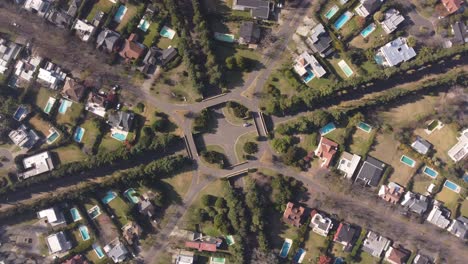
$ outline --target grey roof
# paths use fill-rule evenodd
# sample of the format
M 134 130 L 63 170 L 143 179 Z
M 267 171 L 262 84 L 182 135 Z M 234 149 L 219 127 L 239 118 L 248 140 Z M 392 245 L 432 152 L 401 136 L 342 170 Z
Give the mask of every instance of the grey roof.
M 387 250 L 390 245 L 391 241 L 388 239 L 370 230 L 363 244 L 363 251 L 364 251 L 378 258 L 380 258 L 383 252 Z
M 134 118 L 134 114 L 130 112 L 117 111 L 117 112 L 110 113 L 108 117 L 108 122 L 111 126 L 116 127 L 125 131 L 130 131 L 132 128 Z
M 426 155 L 432 146 L 433 145 L 426 140 L 418 136 L 416 140 L 411 144 L 411 147 L 419 153 L 425 155 Z
M 145 200 L 147 199 L 143 200 L 138 204 L 138 211 L 142 214 L 144 214 L 150 217 L 152 217 L 155 212 L 155 208 L 153 204 L 152 204 L 150 200 Z
M 444 229 L 447 228 L 450 223 L 450 221 L 448 217 L 449 213 L 441 207 L 434 205 L 433 209 L 432 209 L 427 218 L 427 221 L 439 227 Z
M 430 264 L 432 263 L 430 258 L 424 255 L 419 254 L 414 258 L 413 263 L 414 264 Z
M 148 51 L 143 60 L 143 65 L 144 63 L 147 69 L 150 65 L 154 66 L 158 64 L 164 66 L 177 56 L 177 50 L 173 47 L 169 47 L 166 49 L 162 50 L 154 46 L 148 50 Z
M 260 29 L 256 24 L 251 21 L 247 21 L 242 23 L 239 30 L 239 34 L 243 41 L 247 43 L 256 43 L 259 41 L 260 35 Z
M 256 18 L 268 19 L 269 15 L 270 7 L 270 3 L 269 1 L 259 0 L 238 0 L 233 4 L 236 6 L 240 6 L 244 8 L 250 9 L 251 11 L 252 16 Z
M 392 8 L 392 9 L 389 10 L 385 12 L 385 16 L 384 21 L 381 22 L 381 24 L 386 33 L 389 34 L 394 31 L 395 31 L 399 24 L 401 24 L 405 19 L 400 13 L 398 10 Z
M 370 156 L 368 156 L 366 160 L 362 166 L 356 178 L 356 181 L 360 180 L 361 181 L 365 184 L 370 186 L 377 187 L 380 180 L 382 176 L 384 170 L 386 166 L 385 163 L 382 162 Z
M 97 37 L 97 48 L 103 48 L 110 52 L 112 52 L 115 48 L 117 43 L 120 38 L 120 36 L 118 33 L 108 29 L 103 29 L 105 30 L 101 31 Z
M 362 6 L 367 10 L 369 14 L 371 14 L 379 9 L 379 8 L 382 3 L 382 1 L 378 0 L 361 0 Z
M 322 55 L 320 56 L 325 56 L 326 52 L 331 46 L 332 39 L 326 31 L 323 25 L 319 23 L 312 29 L 311 34 L 307 39 L 306 42 L 309 45 L 313 52 L 319 53 Z
M 407 61 L 416 56 L 415 50 L 407 45 L 405 38 L 399 37 L 380 48 L 380 51 L 385 58 L 389 66 L 394 66 L 402 62 Z
M 417 214 L 421 215 L 427 211 L 429 205 L 429 201 L 427 197 L 420 194 L 416 194 L 409 192 L 408 191 L 405 195 L 403 202 L 402 200 L 402 205 L 407 208 L 411 211 Z
M 354 227 L 347 223 L 341 223 L 341 228 L 339 228 L 339 232 L 335 234 L 335 236 L 334 241 L 347 243 L 350 244 L 352 243 L 358 230 Z
M 128 252 L 127 248 L 120 242 L 119 242 L 107 252 L 108 256 L 112 258 L 114 262 L 120 262 L 126 259 Z
M 454 36 L 452 40 L 453 43 L 458 44 L 463 44 L 468 42 L 468 28 L 463 21 L 461 22 L 456 22 L 452 25 L 453 33 L 454 31 Z
M 448 229 L 448 231 L 452 233 L 454 235 L 462 239 L 468 239 L 468 218 L 466 217 L 461 216 L 456 219 L 453 220 L 451 225 Z
M 82 3 L 82 0 L 71 0 L 69 6 L 69 7 L 67 11 L 68 15 L 75 17 L 77 14 L 78 10 Z
M 61 28 L 70 28 L 73 22 L 73 17 L 69 15 L 66 11 L 55 9 L 50 9 L 46 15 L 45 18 L 50 22 Z

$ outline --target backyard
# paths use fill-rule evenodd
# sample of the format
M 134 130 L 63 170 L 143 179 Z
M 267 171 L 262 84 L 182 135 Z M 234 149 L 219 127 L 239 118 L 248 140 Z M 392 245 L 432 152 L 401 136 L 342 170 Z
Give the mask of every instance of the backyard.
M 174 103 L 193 103 L 196 99 L 200 97 L 199 92 L 195 90 L 190 79 L 186 70 L 186 66 L 182 63 L 177 67 L 168 71 L 163 71 L 150 89 L 152 91 L 160 98 Z
M 101 11 L 107 14 L 111 9 L 114 4 L 111 1 L 107 0 L 98 0 L 97 3 L 94 4 L 92 9 L 89 13 L 87 17 L 86 16 L 87 21 L 92 21 L 95 15 L 98 11 Z
M 413 186 L 412 191 L 417 193 L 424 194 L 425 194 L 426 191 L 430 184 L 434 182 L 434 180 L 430 177 L 422 173 L 418 173 L 413 176 Z
M 56 152 L 60 160 L 60 164 L 65 164 L 73 162 L 85 160 L 87 156 L 85 155 L 77 145 L 74 144 L 70 144 L 53 150 Z
M 460 199 L 460 195 L 453 191 L 445 187 L 443 187 L 441 191 L 436 195 L 435 199 L 444 203 L 444 206 L 452 212 L 451 218 L 455 217 L 455 213 L 457 209 L 459 203 L 458 202 L 459 197 Z
M 135 16 L 137 12 L 140 7 L 129 3 L 127 2 L 128 3 L 124 6 L 127 8 L 126 12 L 123 17 L 116 29 L 118 32 L 122 33 L 123 29 L 125 29 L 125 28 L 131 19 Z M 106 0 L 108 1 L 110 0 Z
M 303 263 L 315 263 L 318 257 L 320 256 L 327 245 L 327 238 L 319 235 L 311 230 L 310 231 L 308 237 L 308 238 L 305 242 L 304 249 L 307 252 L 304 259 L 306 261 Z
M 103 138 L 99 146 L 99 150 L 100 152 L 102 151 L 107 152 L 116 150 L 124 144 L 120 141 L 111 137 L 111 133 L 109 131 Z
M 319 135 L 316 133 L 312 134 L 302 134 L 298 135 L 300 141 L 299 145 L 309 153 L 315 150 L 317 147 L 319 139 Z
M 76 122 L 83 110 L 84 106 L 81 104 L 73 102 L 71 106 L 67 109 L 65 113 L 58 113 L 57 116 L 57 123 L 61 124 L 66 125 L 71 128 L 71 127 L 75 126 Z
M 97 135 L 99 134 L 99 130 L 95 122 L 99 122 L 97 121 L 92 119 L 88 119 L 80 126 L 85 130 L 81 143 L 83 143 L 86 149 L 92 149 L 95 143 Z
M 121 227 L 128 223 L 128 219 L 127 216 L 128 216 L 130 212 L 130 208 L 128 204 L 119 196 L 118 196 L 108 203 L 108 205 L 112 210 L 117 218 L 117 220 L 119 223 Z
M 468 199 L 465 199 L 462 204 L 460 208 L 460 212 L 462 216 L 468 217 Z
M 424 130 L 424 128 L 420 128 L 416 129 L 414 133 L 419 136 L 420 136 L 428 141 L 433 145 L 435 152 L 435 156 L 439 158 L 445 162 L 450 162 L 452 161 L 448 155 L 448 151 L 457 141 L 458 132 L 455 124 L 447 124 L 439 130 L 434 130 L 429 136 Z
M 47 88 L 40 88 L 37 93 L 36 96 L 35 104 L 41 109 L 45 109 L 44 108 L 46 105 L 49 98 L 50 97 L 55 97 L 57 94 L 57 92 L 49 89 Z M 56 104 L 58 103 L 57 101 Z
M 353 135 L 352 136 L 352 140 L 350 146 L 350 152 L 354 154 L 361 155 L 359 156 L 364 157 L 367 155 L 371 148 L 375 138 L 377 131 L 377 129 L 373 129 L 370 133 L 365 132 L 360 129 L 356 129 Z
M 41 119 L 39 115 L 36 115 L 29 120 L 29 121 L 34 130 L 35 130 L 38 132 L 39 132 L 45 137 L 49 134 L 49 130 L 51 126 L 48 122 L 42 119 Z

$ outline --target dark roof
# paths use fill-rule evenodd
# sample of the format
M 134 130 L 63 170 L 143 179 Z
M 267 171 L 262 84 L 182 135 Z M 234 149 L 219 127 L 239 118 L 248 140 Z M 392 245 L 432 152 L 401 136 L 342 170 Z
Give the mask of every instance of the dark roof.
M 429 257 L 428 257 L 424 255 L 418 254 L 415 258 L 413 262 L 413 264 L 430 264 L 432 263 Z
M 62 10 L 52 9 L 51 9 L 45 16 L 48 21 L 61 28 L 67 28 L 71 27 L 73 21 L 73 17 L 72 17 L 66 12 Z
M 85 86 L 79 82 L 78 82 L 71 78 L 67 78 L 65 82 L 65 84 L 62 91 L 62 95 L 64 95 L 64 97 L 68 98 L 73 101 L 78 102 L 82 99 L 86 90 Z
M 365 7 L 367 11 L 371 14 L 378 10 L 379 8 L 382 3 L 380 0 L 364 0 L 366 1 L 362 3 L 363 7 Z
M 334 238 L 334 241 L 339 242 L 347 243 L 351 244 L 353 241 L 358 230 L 347 223 L 340 223 L 340 224 Z
M 237 0 L 234 5 L 241 6 L 251 9 L 251 13 L 253 17 L 257 18 L 268 19 L 269 15 L 270 7 L 270 3 L 269 1 L 259 0 Z
M 119 39 L 120 39 L 120 35 L 118 33 L 108 29 L 103 29 L 97 37 L 97 48 L 101 48 L 105 49 L 109 52 L 111 52 L 115 50 Z
M 119 112 L 114 112 L 109 114 L 108 118 L 108 122 L 111 126 L 120 128 L 121 129 L 125 131 L 130 131 L 132 128 L 134 118 L 134 114 L 130 112 L 117 111 Z
M 362 166 L 357 176 L 356 181 L 359 180 L 363 181 L 364 183 L 374 187 L 378 187 L 377 186 L 381 178 L 386 165 L 382 162 L 370 156 L 368 156 L 366 160 Z
M 412 148 L 416 150 L 419 153 L 425 155 L 431 149 L 432 145 L 431 143 L 430 143 L 426 140 L 418 136 L 416 140 L 411 144 Z
M 468 28 L 465 24 L 464 22 L 455 22 L 452 26 L 454 32 L 454 36 L 452 40 L 453 43 L 458 44 L 463 44 L 467 42 L 468 38 Z
M 80 6 L 81 6 L 82 0 L 71 0 L 70 3 L 67 13 L 72 17 L 75 17 Z
M 256 24 L 251 21 L 249 21 L 242 23 L 239 30 L 239 34 L 243 41 L 247 43 L 256 43 L 259 41 L 260 35 L 260 29 Z

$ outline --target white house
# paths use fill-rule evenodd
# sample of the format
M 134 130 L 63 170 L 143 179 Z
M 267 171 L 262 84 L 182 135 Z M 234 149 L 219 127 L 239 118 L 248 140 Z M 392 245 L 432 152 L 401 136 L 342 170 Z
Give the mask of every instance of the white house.
M 76 33 L 81 40 L 85 42 L 90 41 L 88 40 L 92 37 L 96 30 L 96 27 L 90 24 L 85 21 L 77 19 L 72 27 L 75 31 L 76 29 Z
M 439 227 L 440 228 L 445 229 L 449 226 L 450 222 L 449 218 L 450 214 L 450 213 L 445 210 L 437 205 L 435 204 L 433 207 L 426 220 L 431 223 Z
M 55 226 L 66 223 L 63 213 L 56 208 L 57 207 L 53 207 L 51 208 L 45 209 L 37 213 L 39 219 L 47 218 L 47 223 L 48 223 L 53 226 Z
M 307 52 L 304 52 L 298 56 L 295 61 L 294 66 L 294 70 L 306 83 L 315 77 L 319 78 L 326 74 L 326 71 L 317 60 L 315 57 Z
M 34 74 L 42 61 L 42 58 L 38 56 L 32 56 L 27 59 L 23 59 L 18 61 L 15 66 L 15 76 L 16 76 L 21 79 L 26 81 L 29 82 L 33 79 Z
M 344 174 L 345 178 L 350 179 L 351 179 L 353 175 L 356 170 L 361 158 L 359 155 L 353 154 L 344 151 L 340 158 L 338 165 L 338 170 L 342 171 Z
M 41 153 L 25 158 L 23 161 L 24 168 L 28 170 L 26 171 L 18 174 L 18 178 L 21 179 L 26 179 L 46 172 L 50 171 L 54 169 L 54 166 L 50 153 L 47 151 Z
M 449 151 L 448 149 L 448 154 L 453 161 L 457 162 L 461 160 L 467 155 L 468 151 L 468 128 L 464 130 L 463 130 L 461 134 L 458 138 L 457 137 L 458 141 Z
M 385 12 L 385 16 L 384 20 L 380 23 L 386 34 L 389 34 L 396 30 L 399 24 L 401 24 L 405 19 L 400 13 L 398 10 L 392 8 L 392 9 L 389 10 Z
M 399 37 L 380 48 L 377 54 L 377 63 L 390 67 L 395 66 L 401 63 L 401 62 L 405 62 L 415 57 L 416 53 L 414 49 L 408 46 L 406 38 Z
M 58 89 L 60 84 L 62 84 L 65 79 L 67 75 L 67 74 L 63 72 L 61 68 L 55 64 L 51 62 L 47 62 L 45 66 L 44 67 L 39 69 L 38 79 L 44 82 L 50 86 L 48 87 L 55 90 Z
M 311 214 L 312 218 L 310 223 L 310 227 L 312 227 L 312 231 L 322 236 L 326 237 L 333 226 L 332 220 L 324 215 L 321 214 L 315 210 L 313 210 Z
M 0 74 L 5 74 L 10 65 L 18 56 L 23 47 L 18 44 L 2 38 L 0 38 Z
M 59 232 L 48 236 L 46 240 L 49 250 L 50 254 L 61 253 L 65 252 L 71 249 L 72 245 L 73 244 L 69 241 L 68 241 L 63 231 Z

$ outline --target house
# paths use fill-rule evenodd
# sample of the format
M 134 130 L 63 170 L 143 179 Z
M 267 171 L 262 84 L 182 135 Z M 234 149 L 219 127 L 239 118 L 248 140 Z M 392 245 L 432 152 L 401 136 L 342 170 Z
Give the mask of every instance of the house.
M 5 74 L 9 67 L 12 62 L 17 59 L 18 56 L 22 50 L 22 46 L 14 42 L 9 41 L 3 38 L 0 38 L 0 74 Z
M 464 21 L 457 21 L 451 25 L 452 31 L 452 32 L 454 36 L 451 41 L 453 44 L 457 44 L 461 45 L 465 43 L 468 43 L 468 28 L 465 23 Z
M 61 253 L 65 252 L 71 249 L 73 244 L 69 241 L 68 241 L 63 231 L 60 231 L 60 232 L 50 235 L 46 238 L 46 243 L 48 247 L 49 251 L 50 254 Z
M 355 182 L 361 182 L 364 186 L 368 185 L 372 187 L 377 187 L 379 183 L 384 171 L 386 167 L 386 164 L 370 156 L 368 156 L 361 167 L 357 176 Z
M 340 158 L 338 165 L 338 170 L 342 171 L 344 174 L 345 178 L 350 179 L 352 178 L 358 166 L 361 159 L 360 155 L 352 154 L 344 151 Z
M 250 11 L 253 18 L 263 19 L 267 20 L 269 18 L 270 10 L 270 4 L 272 4 L 268 1 L 262 0 L 234 0 L 232 6 L 232 10 Z
M 52 2 L 49 0 L 26 0 L 24 4 L 24 8 L 28 11 L 35 13 L 37 13 L 40 17 L 44 17 L 47 12 L 52 5 Z
M 306 83 L 313 79 L 315 77 L 319 78 L 326 74 L 327 73 L 326 71 L 313 55 L 312 55 L 307 52 L 304 52 L 298 56 L 295 61 L 294 68 L 295 71 L 303 80 Z
M 126 259 L 129 252 L 128 251 L 124 244 L 117 239 L 115 239 L 108 244 L 103 248 L 106 254 L 116 263 L 122 262 Z
M 461 135 L 457 138 L 458 142 L 449 150 L 448 149 L 448 154 L 453 161 L 457 162 L 461 160 L 467 155 L 468 151 L 468 128 L 462 131 Z
M 343 246 L 343 250 L 346 251 L 350 251 L 352 248 L 354 244 L 356 237 L 359 233 L 357 229 L 349 224 L 344 222 L 341 222 L 335 234 L 333 241 L 339 243 Z
M 201 252 L 201 251 L 216 252 L 217 250 L 217 245 L 218 244 L 209 242 L 193 241 L 189 241 L 185 242 L 185 247 L 195 249 Z
M 133 245 L 135 241 L 138 241 L 142 233 L 142 229 L 141 228 L 136 222 L 130 221 L 126 224 L 126 225 L 122 227 L 122 233 L 124 238 L 128 243 L 129 245 Z
M 67 75 L 67 74 L 63 72 L 61 68 L 57 65 L 49 61 L 45 65 L 45 66 L 39 69 L 39 73 L 37 77 L 39 80 L 48 85 L 50 89 L 56 90 L 61 86 Z
M 447 230 L 454 235 L 459 238 L 464 239 L 462 240 L 468 239 L 468 218 L 463 216 L 461 216 L 456 219 L 452 220 L 452 222 L 448 228 Z
M 33 79 L 35 73 L 42 61 L 42 58 L 38 56 L 31 56 L 31 57 L 17 61 L 17 62 L 15 66 L 15 76 L 16 76 L 21 80 L 23 80 L 29 82 Z
M 134 119 L 134 113 L 130 112 L 116 111 L 109 113 L 107 123 L 113 127 L 125 131 L 129 132 L 132 128 L 133 123 Z
M 318 260 L 317 264 L 331 264 L 332 262 L 332 258 L 328 256 L 324 255 L 321 255 Z
M 18 174 L 18 178 L 23 180 L 52 170 L 54 169 L 54 165 L 51 157 L 50 152 L 46 151 L 41 153 L 28 157 L 23 160 L 23 165 L 25 169 L 28 169 L 24 172 Z
M 403 201 L 401 203 L 402 206 L 415 213 L 419 215 L 421 215 L 425 213 L 428 209 L 429 204 L 429 200 L 427 197 L 420 194 L 416 194 L 409 191 L 404 195 Z
M 70 16 L 66 11 L 57 9 L 56 8 L 52 8 L 45 14 L 44 18 L 51 23 L 60 28 L 69 29 L 71 26 L 73 22 L 73 17 Z
M 416 53 L 413 48 L 408 46 L 406 38 L 399 37 L 380 48 L 376 59 L 378 64 L 382 64 L 382 65 L 391 67 L 397 65 L 402 62 L 405 62 L 415 57 Z
M 91 19 L 91 24 L 97 28 L 99 28 L 104 18 L 105 14 L 103 11 L 97 11 L 94 16 L 92 20 Z
M 450 222 L 450 212 L 447 210 L 436 204 L 435 203 L 431 211 L 426 219 L 429 222 L 439 227 L 440 228 L 445 229 L 449 226 Z
M 143 44 L 137 42 L 138 37 L 136 34 L 132 33 L 124 42 L 122 49 L 119 53 L 121 57 L 125 59 L 128 63 L 130 61 L 139 59 L 143 54 L 146 48 Z
M 174 47 L 170 46 L 166 49 L 162 50 L 155 46 L 154 46 L 149 49 L 144 58 L 142 62 L 144 65 L 141 69 L 142 72 L 148 74 L 146 73 L 154 72 L 155 69 L 157 65 L 165 66 L 166 65 L 175 58 L 178 54 L 177 50 Z
M 426 155 L 432 147 L 432 144 L 430 143 L 426 140 L 418 136 L 415 141 L 411 144 L 411 147 L 417 152 L 423 155 Z
M 430 258 L 424 255 L 418 254 L 417 254 L 413 260 L 412 264 L 431 264 L 432 262 Z
M 65 78 L 65 83 L 61 93 L 63 95 L 62 96 L 75 102 L 80 102 L 83 97 L 84 96 L 86 91 L 86 87 L 81 83 L 74 79 L 69 77 Z
M 452 14 L 456 12 L 461 8 L 464 3 L 464 0 L 442 0 L 442 3 L 446 9 L 449 14 Z
M 398 10 L 392 8 L 385 12 L 384 16 L 384 20 L 380 23 L 386 34 L 389 34 L 393 32 L 397 29 L 398 25 L 402 23 L 405 19 L 400 13 Z
M 78 13 L 78 11 L 82 3 L 83 3 L 82 0 L 70 0 L 69 3 L 69 7 L 67 11 L 67 14 L 74 18 Z
M 90 264 L 83 256 L 79 254 L 80 255 L 76 255 L 69 259 L 68 259 L 61 263 L 63 264 Z
M 260 27 L 255 23 L 251 21 L 246 21 L 241 24 L 239 31 L 239 40 L 238 40 L 240 44 L 254 44 L 258 43 L 260 39 L 261 31 Z
M 410 255 L 410 252 L 400 246 L 395 247 L 393 246 L 386 252 L 385 256 L 385 260 L 390 263 L 393 264 L 405 264 L 408 259 Z
M 401 186 L 393 182 L 391 182 L 387 185 L 382 185 L 378 193 L 379 197 L 380 197 L 386 201 L 395 204 L 397 204 L 400 200 L 405 190 L 404 187 Z
M 175 264 L 193 264 L 194 262 L 194 252 L 188 251 L 180 251 L 176 257 Z
M 381 258 L 382 254 L 386 251 L 387 251 L 391 244 L 390 240 L 370 230 L 367 234 L 366 238 L 364 241 L 362 250 L 377 258 Z
M 99 116 L 104 117 L 105 117 L 106 113 L 107 106 L 106 101 L 106 97 L 103 95 L 97 93 L 91 92 L 89 95 L 87 100 L 85 109 Z
M 323 167 L 328 168 L 332 160 L 338 149 L 338 144 L 324 137 L 321 137 L 319 144 L 317 148 L 314 153 L 318 157 L 322 160 L 321 167 Z
M 367 16 L 372 14 L 379 9 L 383 1 L 384 0 L 360 0 L 360 4 L 355 8 L 356 13 L 360 16 L 363 17 L 367 17 Z
M 141 198 L 142 198 L 140 202 L 139 204 L 138 202 L 138 212 L 143 215 L 147 216 L 148 218 L 153 219 L 155 215 L 156 211 L 156 209 L 155 207 L 148 196 L 148 194 L 143 194 Z
M 13 142 L 13 143 L 21 148 L 26 149 L 30 149 L 38 142 L 40 138 L 37 134 L 33 129 L 28 129 L 23 123 L 18 129 L 14 130 L 9 133 L 9 137 Z
M 312 229 L 312 231 L 322 236 L 326 237 L 333 226 L 333 223 L 331 219 L 322 214 L 321 214 L 315 210 L 314 209 L 311 213 L 311 219 L 310 226 Z
M 74 24 L 72 28 L 73 29 L 76 31 L 76 34 L 82 41 L 87 42 L 89 41 L 96 31 L 96 27 L 94 25 L 90 24 L 85 21 L 78 19 L 77 19 Z
M 119 46 L 120 35 L 118 33 L 108 29 L 103 29 L 105 30 L 101 31 L 97 37 L 96 43 L 98 49 L 104 50 L 108 52 L 113 52 L 118 50 Z M 94 22 L 93 24 L 95 26 L 96 26 Z
M 37 214 L 39 219 L 47 218 L 46 222 L 52 226 L 56 226 L 58 225 L 65 224 L 66 222 L 63 213 L 55 207 L 50 208 L 46 209 L 45 209 L 38 212 Z
M 304 213 L 305 209 L 305 208 L 301 206 L 297 207 L 294 203 L 290 202 L 286 205 L 286 208 L 283 214 L 283 219 L 286 223 L 294 226 L 297 227 L 301 225 L 302 217 Z
M 325 57 L 331 54 L 333 51 L 331 43 L 332 43 L 332 40 L 330 36 L 321 23 L 318 23 L 311 31 L 309 36 L 306 40 L 307 45 L 311 48 L 314 53 L 318 53 L 321 57 Z

